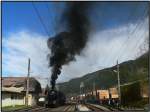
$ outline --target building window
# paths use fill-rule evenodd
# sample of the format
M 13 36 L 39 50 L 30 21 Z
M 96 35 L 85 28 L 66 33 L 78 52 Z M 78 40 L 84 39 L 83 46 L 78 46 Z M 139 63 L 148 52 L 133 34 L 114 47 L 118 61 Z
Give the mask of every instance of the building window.
M 11 93 L 11 99 L 18 99 L 18 95 L 13 93 L 12 95 Z
M 15 99 L 15 95 L 13 94 L 11 94 L 11 99 Z

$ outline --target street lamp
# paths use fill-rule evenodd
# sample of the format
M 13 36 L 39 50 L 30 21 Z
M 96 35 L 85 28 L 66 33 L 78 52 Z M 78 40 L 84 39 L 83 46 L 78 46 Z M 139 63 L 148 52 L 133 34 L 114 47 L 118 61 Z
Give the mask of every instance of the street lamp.
M 121 104 L 121 93 L 120 84 L 120 80 L 119 69 L 119 65 L 117 60 L 117 70 L 113 70 L 113 72 L 117 73 L 117 77 L 118 85 L 118 90 L 119 100 L 119 104 Z
M 116 70 L 112 70 L 116 73 L 118 72 Z
M 84 82 L 81 82 L 80 84 L 80 88 L 81 100 L 83 100 L 84 87 Z

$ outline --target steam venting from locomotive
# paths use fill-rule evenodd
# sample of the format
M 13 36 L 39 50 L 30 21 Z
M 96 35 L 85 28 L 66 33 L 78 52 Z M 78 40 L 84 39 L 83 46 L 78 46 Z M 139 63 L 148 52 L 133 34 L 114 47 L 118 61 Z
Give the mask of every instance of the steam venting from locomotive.
M 56 81 L 61 72 L 62 66 L 69 63 L 70 61 L 74 61 L 75 59 L 75 55 L 80 55 L 81 52 L 85 46 L 88 39 L 89 21 L 87 16 L 87 10 L 89 7 L 88 3 L 78 2 L 68 2 L 67 5 L 67 7 L 64 12 L 62 17 L 63 21 L 64 24 L 65 22 L 65 25 L 63 26 L 66 31 L 67 28 L 67 31 L 61 32 L 54 37 L 49 38 L 47 42 L 49 48 L 51 53 L 50 54 L 48 58 L 49 58 L 49 67 L 52 67 L 51 82 L 52 90 L 54 90 Z

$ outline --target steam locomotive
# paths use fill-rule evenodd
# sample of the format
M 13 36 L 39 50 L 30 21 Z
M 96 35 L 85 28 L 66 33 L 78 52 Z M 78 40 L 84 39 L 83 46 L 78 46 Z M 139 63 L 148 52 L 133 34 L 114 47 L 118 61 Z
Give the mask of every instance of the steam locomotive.
M 66 97 L 65 96 L 62 92 L 54 90 L 50 90 L 46 92 L 48 93 L 47 94 L 45 100 L 45 107 L 55 107 L 59 106 L 64 105 L 66 101 Z

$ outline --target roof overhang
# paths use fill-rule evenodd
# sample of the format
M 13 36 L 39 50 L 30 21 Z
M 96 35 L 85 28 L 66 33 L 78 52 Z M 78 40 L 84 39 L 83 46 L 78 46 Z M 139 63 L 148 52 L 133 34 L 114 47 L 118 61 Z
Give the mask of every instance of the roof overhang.
M 24 87 L 2 87 L 2 92 L 7 92 L 20 93 L 24 90 Z

